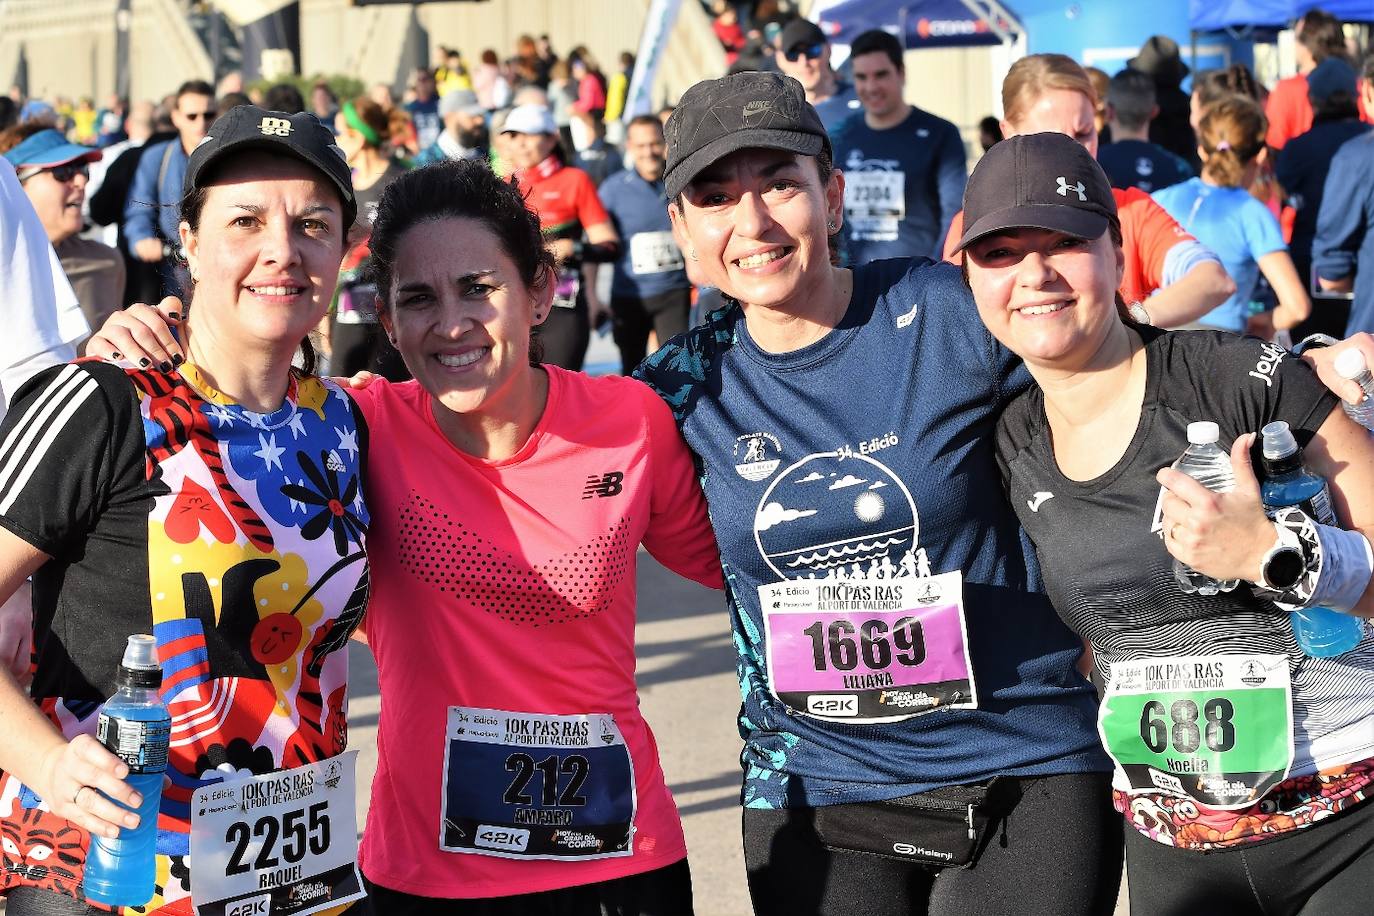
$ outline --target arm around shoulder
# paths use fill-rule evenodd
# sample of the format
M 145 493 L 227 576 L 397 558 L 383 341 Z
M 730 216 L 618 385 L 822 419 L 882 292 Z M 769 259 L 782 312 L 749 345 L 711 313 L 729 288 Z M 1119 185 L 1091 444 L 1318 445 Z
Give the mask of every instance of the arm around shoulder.
M 1362 533 L 1366 539 L 1374 544 L 1374 437 L 1365 429 L 1348 417 L 1339 404 L 1331 412 L 1305 450 L 1306 463 L 1313 472 L 1326 477 L 1330 487 L 1333 505 L 1341 528 Z M 1358 616 L 1374 617 L 1374 580 L 1370 581 L 1352 612 Z

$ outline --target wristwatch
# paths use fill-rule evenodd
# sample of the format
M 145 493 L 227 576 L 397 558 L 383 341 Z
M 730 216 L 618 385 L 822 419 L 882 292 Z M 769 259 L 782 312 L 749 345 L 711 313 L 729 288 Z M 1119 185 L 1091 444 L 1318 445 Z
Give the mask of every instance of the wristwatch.
M 1275 524 L 1276 542 L 1262 558 L 1260 578 L 1257 584 L 1266 589 L 1277 592 L 1287 592 L 1301 581 L 1306 571 L 1306 559 L 1301 548 L 1301 544 L 1297 536 L 1282 525 Z

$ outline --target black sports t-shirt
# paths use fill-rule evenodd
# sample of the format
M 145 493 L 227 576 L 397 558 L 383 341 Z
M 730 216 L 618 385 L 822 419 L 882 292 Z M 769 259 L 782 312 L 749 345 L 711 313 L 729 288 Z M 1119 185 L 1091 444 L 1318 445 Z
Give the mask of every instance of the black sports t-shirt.
M 1296 645 L 1287 614 L 1258 599 L 1244 583 L 1234 591 L 1209 597 L 1183 594 L 1172 577 L 1172 558 L 1164 547 L 1157 470 L 1175 462 L 1187 446 L 1186 430 L 1190 421 L 1217 421 L 1222 447 L 1276 419 L 1288 422 L 1300 444 L 1305 445 L 1338 403 L 1307 366 L 1280 347 L 1259 340 L 1210 331 L 1165 332 L 1147 328 L 1139 331 L 1146 344 L 1147 380 L 1140 422 L 1124 455 L 1111 469 L 1091 481 L 1071 481 L 1058 471 L 1041 390 L 1032 387 L 1008 407 L 998 423 L 998 458 L 1013 507 L 1037 548 L 1049 594 L 1063 620 L 1093 644 L 1100 672 L 1109 679 L 1111 663 L 1150 657 L 1220 653 L 1286 654 L 1293 681 L 1295 752 L 1292 775 L 1312 772 L 1320 765 L 1360 760 L 1374 755 L 1374 736 L 1367 724 L 1374 712 L 1374 637 L 1339 658 L 1308 658 Z

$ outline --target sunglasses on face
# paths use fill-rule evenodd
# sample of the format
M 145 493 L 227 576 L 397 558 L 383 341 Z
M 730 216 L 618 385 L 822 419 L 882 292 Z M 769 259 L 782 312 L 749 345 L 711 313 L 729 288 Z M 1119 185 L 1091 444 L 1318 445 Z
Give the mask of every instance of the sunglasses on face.
M 810 60 L 820 59 L 824 53 L 824 44 L 815 44 L 807 46 L 797 45 L 787 50 L 784 55 L 789 62 L 796 62 L 803 56 Z
M 68 163 L 48 168 L 38 168 L 20 177 L 21 183 L 43 172 L 49 172 L 58 183 L 68 183 L 78 174 L 84 177 L 89 177 L 89 167 L 86 161 Z
M 200 120 L 202 117 L 206 119 L 207 123 L 213 121 L 217 116 L 216 110 L 207 110 L 202 112 L 191 112 L 183 113 L 183 116 L 190 121 L 194 122 Z

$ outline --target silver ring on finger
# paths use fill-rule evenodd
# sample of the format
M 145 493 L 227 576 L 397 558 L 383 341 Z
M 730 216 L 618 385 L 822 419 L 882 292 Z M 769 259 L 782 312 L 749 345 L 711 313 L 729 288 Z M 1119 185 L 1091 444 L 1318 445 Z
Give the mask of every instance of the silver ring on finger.
M 1179 523 L 1173 523 L 1169 529 L 1169 539 L 1173 541 L 1178 541 L 1177 531 L 1180 526 Z
M 72 800 L 72 804 L 80 807 L 79 800 L 83 792 L 91 788 L 89 785 L 80 785 L 75 793 Z

